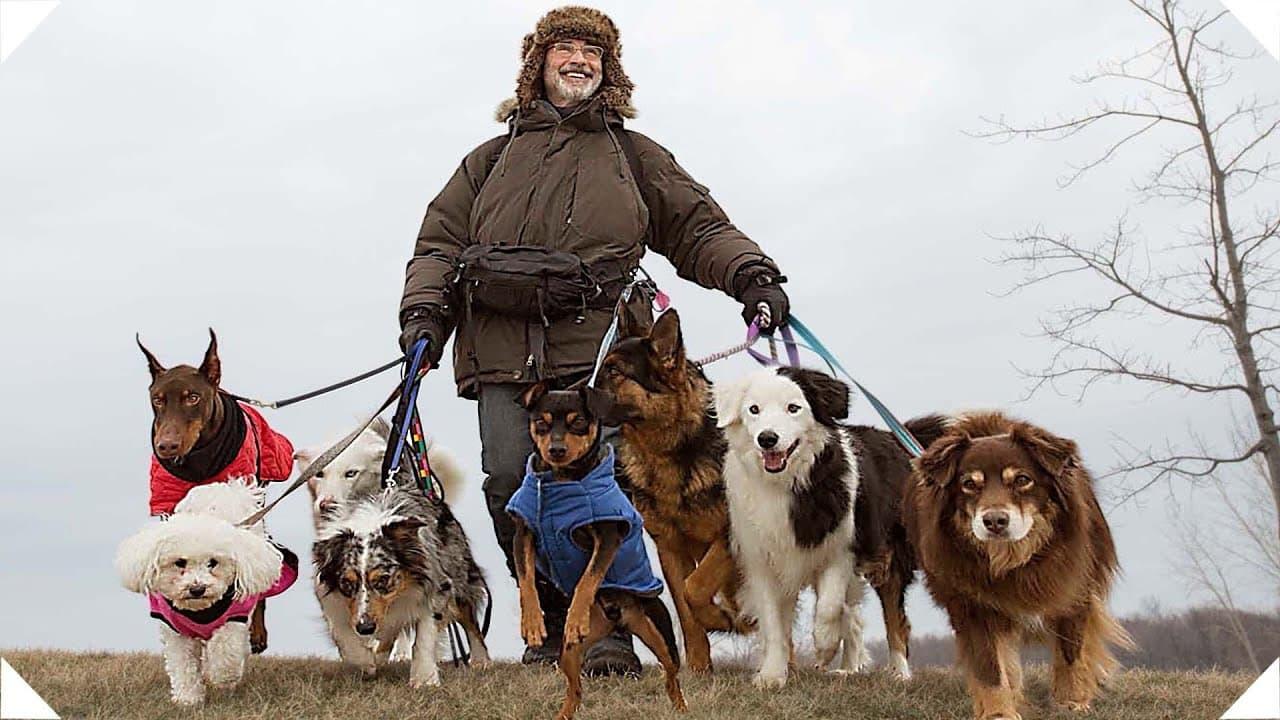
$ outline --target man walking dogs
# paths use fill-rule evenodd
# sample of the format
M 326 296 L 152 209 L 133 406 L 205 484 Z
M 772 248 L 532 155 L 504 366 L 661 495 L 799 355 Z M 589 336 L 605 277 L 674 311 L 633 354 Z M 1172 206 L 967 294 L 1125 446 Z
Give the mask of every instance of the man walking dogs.
M 619 31 L 607 15 L 591 8 L 568 6 L 549 11 L 523 40 L 515 97 L 500 104 L 497 118 L 508 130 L 471 151 L 427 210 L 410 262 L 400 312 L 402 348 L 426 338 L 430 362 L 437 364 L 450 333 L 457 332 L 453 353 L 454 376 L 461 396 L 477 399 L 487 506 L 511 573 L 514 527 L 504 507 L 523 480 L 526 459 L 533 450 L 525 412 L 515 401 L 529 384 L 544 379 L 564 387 L 588 375 L 620 292 L 633 277 L 646 248 L 669 258 L 681 277 L 726 292 L 744 304 L 743 318 L 752 319 L 760 302 L 768 305 L 775 326 L 787 323 L 789 307 L 778 268 L 758 246 L 735 227 L 709 194 L 676 163 L 671 153 L 646 136 L 623 129 L 623 119 L 636 116 L 630 101 L 633 85 L 622 68 Z M 556 661 L 568 602 L 550 582 L 538 582 L 549 637 L 542 648 L 525 650 L 524 663 Z M 638 673 L 640 667 L 629 637 L 613 637 L 594 645 L 583 666 L 587 673 Z M 648 317 L 648 299 L 635 292 L 637 316 Z

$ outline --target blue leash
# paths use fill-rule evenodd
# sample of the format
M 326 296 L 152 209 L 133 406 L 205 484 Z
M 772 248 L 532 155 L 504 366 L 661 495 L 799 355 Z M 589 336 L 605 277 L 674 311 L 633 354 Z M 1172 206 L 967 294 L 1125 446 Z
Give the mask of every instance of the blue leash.
M 919 442 L 879 399 L 849 373 L 834 355 L 802 321 L 792 314 L 788 324 L 778 330 L 786 349 L 791 366 L 800 367 L 797 348 L 803 347 L 814 352 L 825 362 L 833 375 L 843 374 L 871 404 L 907 452 L 916 458 L 923 454 L 923 448 Z M 768 357 L 750 348 L 760 336 L 761 317 L 757 317 L 750 325 L 744 349 L 759 363 L 766 366 L 779 364 L 776 355 L 776 342 L 773 337 L 768 337 L 774 357 Z M 792 334 L 792 328 L 804 342 L 797 342 Z
M 820 356 L 829 366 L 833 367 L 854 385 L 869 402 L 906 450 L 914 457 L 923 455 L 923 448 L 919 442 L 912 434 L 877 397 L 855 379 L 807 326 L 792 314 L 788 327 L 792 328 L 816 354 Z

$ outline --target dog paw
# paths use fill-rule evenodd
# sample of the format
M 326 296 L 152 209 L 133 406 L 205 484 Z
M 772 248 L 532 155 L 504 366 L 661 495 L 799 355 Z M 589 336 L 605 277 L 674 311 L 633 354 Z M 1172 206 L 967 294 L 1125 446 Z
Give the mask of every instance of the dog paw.
M 1078 713 L 1087 713 L 1091 711 L 1091 707 L 1090 702 L 1086 701 L 1068 700 L 1058 701 L 1058 704 L 1065 709 Z
M 787 677 L 785 672 L 779 673 L 761 671 L 754 676 L 752 683 L 756 688 L 763 689 L 778 689 L 784 687 L 786 683 Z
M 981 716 L 980 720 L 1022 720 L 1022 716 L 1017 711 L 1003 711 Z
M 360 666 L 362 680 L 371 680 L 377 678 L 378 669 L 376 665 L 372 664 L 368 665 L 364 665 Z
M 535 616 L 522 616 L 521 625 L 521 636 L 527 646 L 535 648 L 542 646 L 547 636 L 545 625 L 540 614 Z
M 194 706 L 202 704 L 205 698 L 203 692 L 191 692 L 187 693 L 180 693 L 172 695 L 172 702 L 178 705 L 187 706 Z
M 441 682 L 438 673 L 421 676 L 411 676 L 409 680 L 409 687 L 416 690 L 428 687 L 440 686 Z

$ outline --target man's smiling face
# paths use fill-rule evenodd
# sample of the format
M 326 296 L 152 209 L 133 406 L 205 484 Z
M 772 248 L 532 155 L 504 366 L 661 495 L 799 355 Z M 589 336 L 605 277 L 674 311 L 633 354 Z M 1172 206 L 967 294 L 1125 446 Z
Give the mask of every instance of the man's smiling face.
M 603 48 L 577 39 L 555 42 L 547 49 L 544 65 L 544 85 L 548 100 L 558 107 L 565 107 L 590 98 L 599 87 L 603 78 L 602 64 Z

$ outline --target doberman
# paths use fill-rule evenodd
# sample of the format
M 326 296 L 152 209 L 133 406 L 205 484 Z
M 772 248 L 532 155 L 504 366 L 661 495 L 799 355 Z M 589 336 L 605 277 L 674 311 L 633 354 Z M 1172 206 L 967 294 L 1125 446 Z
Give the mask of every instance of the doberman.
M 135 339 L 147 361 L 152 380 L 149 389 L 153 418 L 151 433 L 153 451 L 161 466 L 181 464 L 195 454 L 215 444 L 229 421 L 227 411 L 240 412 L 239 406 L 220 393 L 221 364 L 217 351 L 217 337 L 210 328 L 210 341 L 200 366 L 179 365 L 166 369 L 141 342 L 140 337 Z M 265 600 L 256 605 L 250 625 L 250 641 L 252 653 L 259 654 L 266 650 L 268 637 L 265 622 Z M 211 458 L 212 466 L 207 465 L 200 471 L 212 477 L 223 469 L 236 455 L 244 438 L 234 439 L 229 458 L 227 452 L 215 453 L 224 456 Z M 193 487 L 208 478 L 198 478 L 190 482 Z
M 531 386 L 518 400 L 529 412 L 529 428 L 536 447 L 524 484 L 508 506 L 516 525 L 514 552 L 520 601 L 522 639 L 532 647 L 539 647 L 547 636 L 535 580 L 535 566 L 541 558 L 543 570 L 564 593 L 571 595 L 559 665 L 567 681 L 566 695 L 557 720 L 570 720 L 581 704 L 583 655 L 596 642 L 620 628 L 634 634 L 653 652 L 664 670 L 667 694 L 676 710 L 685 711 L 686 705 L 678 677 L 680 660 L 670 616 L 659 596 L 663 585 L 652 575 L 643 546 L 641 518 L 616 484 L 612 473 L 613 453 L 600 440 L 600 417 L 607 412 L 610 396 L 592 387 L 551 391 L 545 382 Z M 572 518 L 555 528 L 551 517 Z M 543 513 L 543 504 L 553 507 L 551 512 Z

